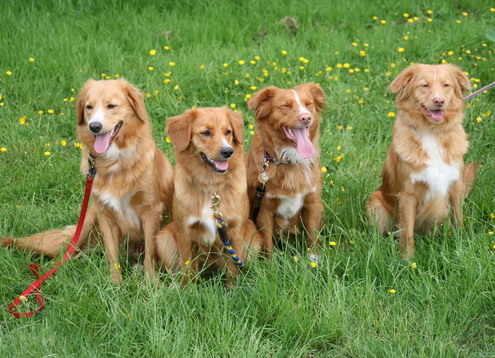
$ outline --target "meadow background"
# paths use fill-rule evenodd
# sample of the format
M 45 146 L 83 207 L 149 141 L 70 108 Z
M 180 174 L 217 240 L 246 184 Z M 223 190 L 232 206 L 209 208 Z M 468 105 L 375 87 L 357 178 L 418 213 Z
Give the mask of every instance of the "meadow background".
M 467 105 L 465 124 L 472 145 L 466 159 L 483 163 L 476 185 L 465 205 L 465 226 L 461 232 L 446 225 L 431 235 L 417 238 L 417 257 L 411 262 L 400 262 L 396 241 L 390 237 L 381 237 L 368 227 L 364 214 L 365 197 L 377 187 L 395 116 L 393 98 L 385 89 L 395 76 L 411 62 L 457 64 L 467 72 L 475 88 L 495 80 L 494 49 L 489 33 L 495 26 L 495 3 L 481 0 L 381 1 L 276 0 L 230 1 L 2 0 L 0 10 L 0 235 L 20 236 L 77 222 L 84 178 L 79 175 L 79 144 L 75 136 L 75 96 L 86 78 L 126 78 L 146 92 L 146 104 L 153 120 L 155 139 L 171 159 L 171 145 L 163 131 L 164 119 L 194 106 L 228 105 L 244 113 L 248 144 L 254 119 L 245 104 L 254 91 L 268 85 L 290 87 L 309 80 L 319 83 L 326 92 L 328 104 L 322 122 L 321 157 L 324 180 L 325 224 L 322 230 L 322 260 L 317 267 L 310 267 L 303 248 L 290 244 L 275 253 L 273 260 L 251 263 L 234 289 L 225 289 L 218 276 L 181 289 L 164 274 L 158 287 L 144 282 L 142 270 L 129 265 L 123 256 L 125 280 L 121 287 L 111 285 L 102 248 L 98 248 L 65 265 L 43 288 L 48 307 L 33 319 L 14 320 L 4 309 L 33 279 L 26 265 L 38 261 L 47 270 L 51 261 L 30 254 L 0 249 L 0 357 L 491 357 L 495 356 L 495 279 L 494 124 L 493 103 L 495 91 L 480 96 Z M 281 20 L 288 15 L 298 21 L 296 26 Z

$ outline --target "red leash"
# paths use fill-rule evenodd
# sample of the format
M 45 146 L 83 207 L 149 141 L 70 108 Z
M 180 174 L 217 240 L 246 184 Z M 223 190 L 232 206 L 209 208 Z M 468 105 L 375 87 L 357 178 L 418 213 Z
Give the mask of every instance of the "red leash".
M 73 237 L 62 259 L 55 263 L 53 267 L 43 275 L 40 275 L 39 270 L 39 265 L 35 264 L 31 264 L 29 267 L 33 273 L 38 279 L 33 283 L 7 307 L 7 311 L 17 318 L 29 318 L 45 308 L 45 302 L 43 297 L 39 291 L 42 284 L 45 281 L 57 272 L 57 271 L 66 261 L 70 260 L 76 249 L 79 242 L 87 211 L 89 200 L 96 171 L 94 166 L 93 157 L 89 161 L 90 167 L 85 186 L 85 191 L 82 204 L 79 220 Z M 38 303 L 38 308 L 32 311 L 26 312 L 18 312 L 13 310 L 21 303 L 27 301 L 28 297 L 35 290 L 35 298 Z

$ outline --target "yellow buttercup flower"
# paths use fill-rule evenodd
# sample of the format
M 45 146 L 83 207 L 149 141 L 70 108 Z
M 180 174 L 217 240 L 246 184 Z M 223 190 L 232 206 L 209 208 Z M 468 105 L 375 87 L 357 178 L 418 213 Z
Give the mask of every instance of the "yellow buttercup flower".
M 0 147 L 0 152 L 5 152 L 9 150 L 5 147 Z
M 395 117 L 396 115 L 396 113 L 394 112 L 388 112 L 387 115 L 387 117 Z
M 172 47 L 167 45 L 165 46 L 163 46 L 163 48 L 165 51 L 169 51 L 172 50 Z
M 46 155 L 47 157 L 52 155 L 53 154 L 49 151 L 45 151 L 44 153 L 45 157 Z
M 232 103 L 228 106 L 230 106 L 230 108 L 234 109 L 238 106 L 234 103 Z
M 329 243 L 329 247 L 330 246 L 334 247 L 337 246 L 337 242 L 334 241 L 330 241 Z
M 175 67 L 176 66 L 176 62 L 172 61 L 171 61 L 167 64 L 171 67 Z
M 394 289 L 389 289 L 387 292 L 390 294 L 396 294 L 397 291 Z
M 313 261 L 309 263 L 310 267 L 312 268 L 316 268 L 318 267 L 318 263 L 317 262 L 313 262 Z
M 327 167 L 323 166 L 322 165 L 321 170 L 320 168 L 321 173 L 326 174 L 328 171 Z
M 398 50 L 397 51 L 400 53 L 401 53 L 405 52 L 405 48 L 400 47 L 396 49 Z
M 168 136 L 164 138 L 165 142 L 167 143 L 171 143 L 171 138 Z
M 147 67 L 148 71 L 154 71 L 155 69 L 155 67 L 153 66 L 149 66 Z
M 47 112 L 49 114 L 53 114 L 56 112 L 52 109 L 48 109 Z
M 288 53 L 289 52 L 285 50 L 281 50 L 280 53 L 283 55 L 287 55 Z
M 238 63 L 240 65 L 244 65 L 245 63 L 245 61 L 243 60 L 239 60 Z
M 410 265 L 410 266 L 412 269 L 416 269 L 417 268 L 417 264 L 414 262 L 413 261 Z
M 65 140 L 61 140 L 59 143 L 60 145 L 65 147 L 66 145 L 67 147 L 67 141 Z
M 12 71 L 8 70 L 9 71 L 5 71 L 5 75 L 8 76 L 10 76 L 14 73 Z
M 149 50 L 149 55 L 153 56 L 157 54 L 157 50 L 153 49 Z
M 18 119 L 19 124 L 24 125 L 25 125 L 28 119 L 26 116 L 23 116 Z
M 32 63 L 36 61 L 36 59 L 32 57 L 29 57 L 28 60 L 28 62 Z

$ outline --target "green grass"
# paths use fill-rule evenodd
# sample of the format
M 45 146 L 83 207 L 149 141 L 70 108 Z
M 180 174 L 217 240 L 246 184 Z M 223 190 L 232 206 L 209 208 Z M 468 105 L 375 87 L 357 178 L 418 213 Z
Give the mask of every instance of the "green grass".
M 267 85 L 292 86 L 305 81 L 317 81 L 325 89 L 328 104 L 322 126 L 322 164 L 329 169 L 324 180 L 325 223 L 321 237 L 323 260 L 317 269 L 310 268 L 303 249 L 290 246 L 275 253 L 273 260 L 252 263 L 234 289 L 225 289 L 217 276 L 181 289 L 165 274 L 159 287 L 143 282 L 143 272 L 125 263 L 125 282 L 120 288 L 110 284 L 102 247 L 65 265 L 43 288 L 48 308 L 33 319 L 14 320 L 2 307 L 0 314 L 0 357 L 60 357 L 416 357 L 493 357 L 495 353 L 495 269 L 494 265 L 495 221 L 490 215 L 495 212 L 493 177 L 495 132 L 493 106 L 495 90 L 472 101 L 466 110 L 465 126 L 472 144 L 466 160 L 483 163 L 476 185 L 465 205 L 465 228 L 460 232 L 447 226 L 430 235 L 417 238 L 416 270 L 399 260 L 397 244 L 390 238 L 381 238 L 367 226 L 363 211 L 367 195 L 379 185 L 379 175 L 390 139 L 394 108 L 393 97 L 385 89 L 398 72 L 411 62 L 438 63 L 443 60 L 460 65 L 479 87 L 494 80 L 493 45 L 484 35 L 495 24 L 489 1 L 307 1 L 64 1 L 23 1 L 5 0 L 0 3 L 0 149 L 0 210 L 0 235 L 20 236 L 76 222 L 82 193 L 83 178 L 78 174 L 79 149 L 75 147 L 75 118 L 73 97 L 86 79 L 122 75 L 145 91 L 158 145 L 172 158 L 171 145 L 164 141 L 164 119 L 194 106 L 234 105 L 245 113 L 247 129 L 254 120 L 246 109 L 245 95 Z M 0 250 L 0 305 L 4 307 L 33 280 L 26 264 L 39 261 L 46 270 L 52 263 L 26 253 Z M 294 36 L 277 22 L 285 16 L 296 17 L 300 29 Z M 408 23 L 404 13 L 420 20 Z M 22 116 L 28 117 L 25 126 L 18 122 Z

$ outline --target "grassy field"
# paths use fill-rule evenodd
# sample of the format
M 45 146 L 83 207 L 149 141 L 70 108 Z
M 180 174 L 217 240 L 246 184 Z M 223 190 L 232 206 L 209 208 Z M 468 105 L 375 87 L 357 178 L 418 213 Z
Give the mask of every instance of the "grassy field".
M 415 262 L 401 263 L 395 240 L 381 237 L 368 228 L 364 213 L 365 198 L 377 186 L 395 115 L 393 97 L 385 91 L 394 76 L 411 62 L 457 64 L 467 72 L 475 88 L 495 80 L 493 43 L 485 35 L 495 24 L 495 4 L 483 0 L 429 1 L 308 1 L 185 1 L 3 0 L 0 9 L 0 235 L 20 236 L 77 222 L 83 179 L 79 174 L 79 150 L 75 132 L 74 98 L 85 79 L 125 77 L 145 91 L 158 145 L 172 158 L 171 147 L 163 131 L 164 119 L 193 106 L 229 105 L 244 112 L 248 142 L 253 121 L 245 102 L 254 91 L 270 84 L 288 87 L 307 81 L 319 82 L 328 96 L 321 137 L 324 180 L 325 223 L 322 234 L 322 261 L 316 269 L 309 266 L 304 249 L 292 244 L 276 252 L 272 261 L 252 262 L 234 289 L 225 289 L 219 278 L 203 280 L 182 290 L 165 274 L 159 287 L 144 282 L 142 270 L 125 264 L 125 283 L 117 288 L 109 280 L 102 247 L 64 266 L 43 288 L 48 308 L 33 319 L 14 320 L 3 308 L 33 280 L 26 264 L 40 262 L 45 270 L 51 266 L 49 260 L 5 249 L 0 251 L 0 357 L 474 357 L 495 357 L 495 192 L 493 183 L 495 130 L 493 108 L 495 90 L 472 101 L 466 109 L 465 125 L 471 144 L 467 160 L 483 163 L 476 186 L 465 205 L 465 227 L 461 232 L 445 225 L 434 234 L 418 238 Z M 278 23 L 287 15 L 298 21 L 297 30 Z

